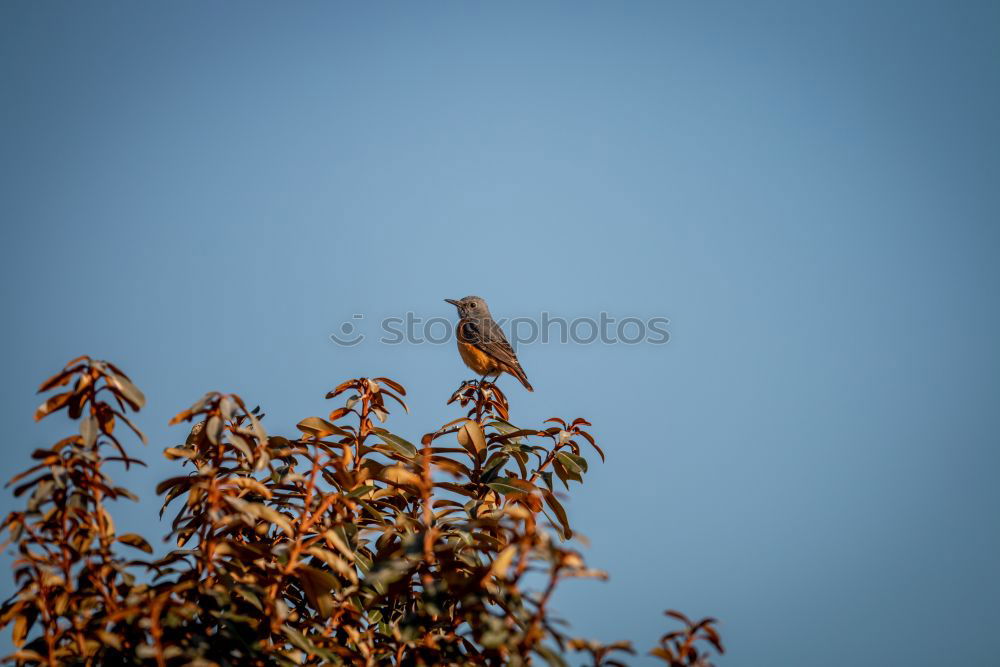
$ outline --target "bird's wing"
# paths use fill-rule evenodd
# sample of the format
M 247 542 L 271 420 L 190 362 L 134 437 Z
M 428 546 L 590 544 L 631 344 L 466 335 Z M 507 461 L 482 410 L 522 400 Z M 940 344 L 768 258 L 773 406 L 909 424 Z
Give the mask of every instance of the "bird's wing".
M 474 342 L 478 348 L 496 360 L 508 366 L 520 369 L 520 365 L 514 351 L 505 336 L 502 330 L 492 319 L 478 322 L 470 320 L 476 331 Z

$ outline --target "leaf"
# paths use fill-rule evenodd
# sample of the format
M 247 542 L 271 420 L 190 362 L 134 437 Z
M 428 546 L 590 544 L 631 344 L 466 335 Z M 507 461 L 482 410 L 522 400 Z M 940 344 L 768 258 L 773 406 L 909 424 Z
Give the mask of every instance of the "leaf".
M 294 536 L 294 531 L 292 525 L 288 518 L 275 510 L 260 503 L 249 502 L 239 498 L 228 496 L 224 499 L 233 506 L 237 510 L 253 517 L 261 519 L 271 523 L 277 526 L 288 536 Z
M 332 410 L 328 416 L 328 420 L 331 422 L 337 421 L 339 419 L 350 413 L 351 409 L 348 407 L 342 407 Z
M 507 478 L 502 478 L 488 484 L 487 486 L 495 491 L 504 495 L 518 494 L 523 493 L 520 489 L 509 484 Z
M 355 561 L 355 552 L 351 549 L 349 540 L 343 526 L 335 526 L 332 530 L 324 531 L 324 537 L 346 556 L 350 561 Z
M 307 653 L 316 655 L 329 661 L 337 661 L 336 656 L 329 651 L 319 648 L 314 644 L 303 634 L 290 625 L 286 624 L 281 627 L 291 643 Z
M 246 459 L 252 462 L 253 460 L 253 453 L 249 443 L 244 437 L 234 433 L 230 433 L 229 438 L 230 444 L 244 455 Z
M 268 466 L 270 462 L 270 456 L 267 450 L 265 448 L 259 455 L 253 469 L 256 472 L 261 472 L 264 468 Z
M 378 474 L 378 478 L 384 481 L 400 485 L 410 485 L 419 487 L 422 481 L 419 476 L 399 464 L 394 466 L 388 466 L 382 469 Z
M 218 445 L 220 439 L 222 434 L 223 424 L 222 420 L 216 415 L 212 415 L 208 420 L 205 429 L 205 433 L 209 440 L 214 445 Z
M 304 591 L 310 602 L 323 618 L 327 618 L 332 614 L 334 607 L 334 600 L 330 592 L 341 587 L 340 582 L 331 573 L 301 564 L 297 571 L 298 577 Z
M 568 491 L 568 474 L 564 466 L 557 460 L 557 459 L 553 461 L 552 467 L 555 474 L 560 480 Z
M 588 468 L 586 460 L 581 456 L 565 452 L 558 452 L 557 458 L 567 470 L 578 475 L 587 472 Z
M 248 414 L 249 422 L 250 420 L 252 434 L 256 438 L 258 442 L 263 443 L 267 441 L 267 434 L 260 422 L 260 418 L 264 415 L 257 416 L 253 414 Z
M 540 473 L 541 477 L 550 491 L 553 491 L 553 475 L 552 471 L 544 471 Z
M 503 549 L 497 556 L 492 563 L 489 571 L 489 575 L 493 575 L 504 579 L 513 559 L 517 552 L 517 546 L 513 544 Z
M 84 359 L 82 358 L 72 361 L 61 371 L 42 383 L 37 392 L 42 393 L 59 386 L 63 386 L 68 384 L 74 372 L 82 371 L 83 365 L 72 366 L 75 362 Z
M 436 487 L 441 488 L 449 491 L 455 493 L 472 498 L 476 498 L 476 494 L 472 491 L 464 486 L 450 482 L 440 482 L 433 485 Z
M 681 612 L 671 609 L 667 609 L 664 613 L 666 616 L 674 618 L 682 622 L 687 626 L 693 625 L 692 624 L 691 620 L 685 615 Z
M 263 611 L 263 605 L 257 595 L 253 591 L 246 587 L 242 586 L 237 586 L 234 590 L 241 596 L 249 602 L 260 611 Z
M 152 554 L 153 550 L 147 541 L 140 535 L 132 533 L 126 533 L 118 537 L 117 541 L 147 553 Z
M 12 634 L 12 641 L 15 646 L 19 647 L 23 645 L 25 636 L 28 630 L 28 618 L 24 613 L 16 617 Z
M 567 667 L 567 664 L 560 654 L 551 648 L 543 644 L 538 643 L 534 645 L 533 650 L 545 660 L 550 667 Z
M 504 466 L 509 461 L 510 457 L 507 453 L 502 455 L 496 456 L 487 464 L 483 470 L 480 478 L 482 482 L 488 482 L 494 480 L 501 472 Z
M 148 442 L 146 437 L 144 433 L 136 427 L 132 421 L 121 412 L 115 411 L 114 414 L 116 414 L 140 439 L 143 444 L 147 444 Z
M 553 468 L 559 477 L 563 482 L 565 486 L 569 480 L 582 482 L 581 476 L 576 472 L 566 467 L 562 459 L 558 457 L 553 462 Z
M 329 435 L 350 436 L 348 432 L 324 419 L 317 417 L 309 417 L 297 423 L 297 428 L 301 431 L 318 439 L 324 438 Z
M 470 439 L 475 448 L 476 452 L 486 451 L 487 445 L 483 431 L 479 423 L 469 420 L 462 426 L 468 433 Z
M 467 466 L 459 462 L 444 456 L 432 456 L 431 461 L 434 466 L 451 474 L 457 477 L 462 477 L 469 478 L 473 473 Z M 492 480 L 492 478 L 497 476 L 498 470 L 495 470 L 493 475 L 489 479 L 481 478 L 483 482 Z
M 579 434 L 586 439 L 593 448 L 597 451 L 601 458 L 602 462 L 606 461 L 604 453 L 600 447 L 596 443 L 593 437 L 588 433 L 584 431 L 580 431 Z
M 318 558 L 338 573 L 356 583 L 357 577 L 355 570 L 349 563 L 332 552 L 317 546 L 308 547 L 308 552 L 312 555 Z M 339 588 L 339 582 L 337 582 L 335 587 Z
M 506 496 L 514 494 L 527 494 L 537 490 L 537 487 L 525 481 L 512 478 L 498 478 L 496 481 L 488 483 L 487 486 L 496 491 Z
M 522 429 L 504 420 L 496 420 L 489 423 L 488 426 L 492 426 L 500 435 L 496 440 L 507 445 L 518 445 L 522 443 L 525 436 L 535 436 L 539 434 L 539 431 L 535 429 Z
M 188 476 L 175 476 L 162 481 L 158 484 L 155 490 L 157 495 L 163 494 L 166 490 L 176 486 L 180 486 L 184 489 L 188 488 L 193 482 L 195 478 Z
M 34 421 L 39 421 L 47 415 L 54 411 L 59 409 L 65 405 L 73 395 L 73 392 L 65 392 L 51 397 L 36 409 L 34 416 Z
M 121 639 L 117 634 L 103 630 L 97 630 L 96 633 L 98 637 L 105 645 L 110 646 L 118 650 L 122 649 Z
M 410 413 L 407 404 L 393 393 L 390 391 L 383 391 L 382 394 L 391 398 L 397 402 L 403 408 L 406 413 Z
M 80 432 L 83 439 L 83 443 L 85 447 L 92 447 L 97 438 L 97 420 L 91 415 L 89 415 L 80 421 Z
M 228 482 L 240 488 L 246 489 L 250 492 L 261 496 L 268 499 L 272 498 L 272 491 L 261 482 L 251 477 L 232 477 Z
M 573 531 L 569 523 L 567 514 L 564 508 L 559 502 L 552 491 L 545 491 L 543 493 L 546 504 L 550 507 L 560 523 L 565 540 L 573 537 Z
M 114 487 L 114 491 L 117 496 L 127 498 L 135 502 L 139 502 L 139 497 L 128 489 L 123 487 Z
M 170 447 L 165 449 L 164 450 L 164 456 L 169 460 L 175 460 L 179 458 L 193 459 L 197 457 L 197 453 L 194 449 L 187 447 Z
M 386 385 L 398 393 L 404 396 L 406 395 L 406 391 L 403 386 L 396 382 L 388 378 L 384 377 L 376 377 L 375 381 Z
M 494 427 L 498 431 L 504 434 L 514 433 L 522 429 L 504 420 L 498 419 L 488 423 L 488 425 Z
M 383 441 L 390 449 L 403 456 L 411 459 L 416 455 L 417 449 L 413 444 L 402 438 L 382 429 L 374 430 L 373 434 Z
M 326 394 L 327 399 L 333 398 L 349 388 L 357 386 L 357 380 L 348 380 L 341 384 L 337 387 Z
M 374 562 L 366 575 L 364 583 L 382 594 L 386 592 L 388 586 L 404 577 L 409 570 L 412 564 L 405 560 L 388 559 Z
M 129 403 L 133 410 L 139 411 L 145 404 L 146 399 L 142 392 L 126 378 L 122 376 L 111 373 L 104 376 L 105 380 L 113 389 L 116 395 L 121 396 L 125 401 Z

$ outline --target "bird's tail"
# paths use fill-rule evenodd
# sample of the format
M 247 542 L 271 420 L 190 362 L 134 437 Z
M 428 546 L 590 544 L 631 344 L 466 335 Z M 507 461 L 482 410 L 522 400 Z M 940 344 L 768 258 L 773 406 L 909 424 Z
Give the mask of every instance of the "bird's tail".
M 528 380 L 526 375 L 522 368 L 517 364 L 511 368 L 511 374 L 514 375 L 529 392 L 533 392 L 533 388 Z

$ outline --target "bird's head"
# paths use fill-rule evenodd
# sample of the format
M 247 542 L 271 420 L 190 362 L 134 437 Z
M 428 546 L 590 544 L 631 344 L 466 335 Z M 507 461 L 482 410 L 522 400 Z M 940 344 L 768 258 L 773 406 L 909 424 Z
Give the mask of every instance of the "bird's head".
M 489 315 L 489 310 L 484 299 L 477 296 L 467 296 L 459 300 L 449 299 L 444 300 L 457 308 L 460 317 L 481 317 Z

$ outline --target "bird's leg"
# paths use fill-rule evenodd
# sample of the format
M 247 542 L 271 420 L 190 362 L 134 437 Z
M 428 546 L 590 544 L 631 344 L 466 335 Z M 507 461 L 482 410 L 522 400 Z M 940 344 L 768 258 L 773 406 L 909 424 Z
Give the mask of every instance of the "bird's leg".
M 495 386 L 495 382 L 499 377 L 502 371 L 494 374 L 489 372 L 485 374 L 480 378 L 479 383 L 480 389 L 486 384 L 490 384 Z M 486 380 L 492 376 L 492 380 Z

